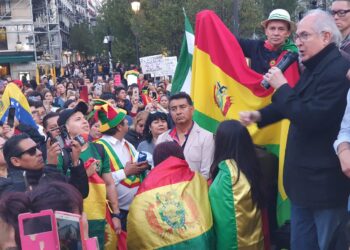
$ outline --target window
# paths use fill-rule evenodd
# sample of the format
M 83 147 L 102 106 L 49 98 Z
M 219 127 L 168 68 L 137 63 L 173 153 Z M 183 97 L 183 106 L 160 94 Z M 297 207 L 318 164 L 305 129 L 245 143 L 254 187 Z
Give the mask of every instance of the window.
M 8 50 L 7 41 L 7 37 L 6 28 L 4 27 L 0 27 L 0 50 Z
M 11 11 L 10 4 L 10 0 L 1 0 L 0 3 L 0 15 L 3 19 L 10 18 L 11 18 Z

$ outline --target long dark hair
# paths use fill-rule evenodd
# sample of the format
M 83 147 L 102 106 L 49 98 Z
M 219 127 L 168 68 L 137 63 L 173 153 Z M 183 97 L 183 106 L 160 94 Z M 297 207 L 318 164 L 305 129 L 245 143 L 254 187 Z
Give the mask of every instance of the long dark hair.
M 240 171 L 243 172 L 250 184 L 253 202 L 255 202 L 259 208 L 263 207 L 264 195 L 262 184 L 262 174 L 251 137 L 247 129 L 239 122 L 235 120 L 228 120 L 221 123 L 218 128 L 215 137 L 215 145 L 214 158 L 210 170 L 211 179 L 214 179 L 218 173 L 219 169 L 218 168 L 219 163 L 224 160 L 233 159 L 237 163 L 238 173 L 237 181 L 233 185 L 237 183 L 240 177 Z
M 145 123 L 144 130 L 144 137 L 147 141 L 147 142 L 151 143 L 153 138 L 153 135 L 151 134 L 150 127 L 153 121 L 158 120 L 162 120 L 167 122 L 167 125 L 169 129 L 170 127 L 170 123 L 169 123 L 167 114 L 162 112 L 156 111 L 157 112 L 152 113 L 154 112 L 149 113 L 149 114 Z
M 185 158 L 182 147 L 177 144 L 176 142 L 171 141 L 167 141 L 159 144 L 154 148 L 153 156 L 154 166 L 156 166 L 171 156 L 173 156 L 183 160 L 185 160 Z

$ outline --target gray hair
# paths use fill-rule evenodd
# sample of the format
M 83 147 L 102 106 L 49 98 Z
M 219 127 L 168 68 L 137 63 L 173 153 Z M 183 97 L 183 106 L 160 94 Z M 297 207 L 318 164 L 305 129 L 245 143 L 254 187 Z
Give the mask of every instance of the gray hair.
M 334 20 L 332 16 L 327 12 L 319 9 L 313 9 L 315 10 L 308 11 L 304 17 L 303 19 L 308 16 L 313 16 L 317 17 L 318 21 L 312 23 L 312 29 L 316 32 L 320 34 L 323 32 L 329 32 L 331 35 L 331 42 L 335 43 L 338 46 L 341 42 L 343 39 L 341 33 L 336 25 Z

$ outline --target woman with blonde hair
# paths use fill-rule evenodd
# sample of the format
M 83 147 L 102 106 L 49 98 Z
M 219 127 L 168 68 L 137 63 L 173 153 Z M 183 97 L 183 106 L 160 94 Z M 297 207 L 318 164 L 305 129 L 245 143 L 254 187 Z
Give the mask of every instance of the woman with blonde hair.
M 150 113 L 146 111 L 142 111 L 138 113 L 137 114 L 133 119 L 133 123 L 130 127 L 128 132 L 125 137 L 125 139 L 129 142 L 136 148 L 137 148 L 140 142 L 144 140 L 143 133 L 145 124 L 149 114 Z

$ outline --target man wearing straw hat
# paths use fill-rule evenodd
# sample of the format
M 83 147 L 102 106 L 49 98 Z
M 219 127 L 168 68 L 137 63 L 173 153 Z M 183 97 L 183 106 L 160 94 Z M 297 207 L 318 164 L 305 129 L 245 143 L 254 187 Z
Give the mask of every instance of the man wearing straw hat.
M 279 58 L 283 51 L 290 51 L 297 52 L 297 48 L 294 44 L 289 37 L 291 33 L 295 31 L 296 27 L 295 23 L 291 21 L 290 15 L 286 10 L 282 9 L 276 9 L 272 11 L 267 19 L 261 22 L 263 28 L 266 36 L 266 40 L 240 39 L 239 38 L 239 42 L 245 56 L 250 59 L 250 65 L 253 70 L 261 74 L 265 74 L 271 67 L 275 66 Z

